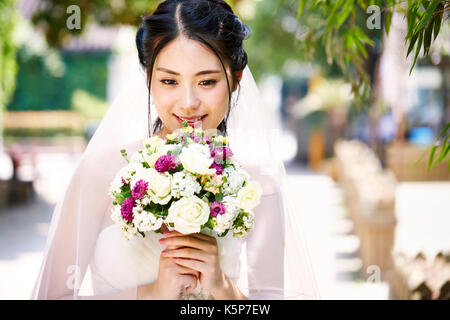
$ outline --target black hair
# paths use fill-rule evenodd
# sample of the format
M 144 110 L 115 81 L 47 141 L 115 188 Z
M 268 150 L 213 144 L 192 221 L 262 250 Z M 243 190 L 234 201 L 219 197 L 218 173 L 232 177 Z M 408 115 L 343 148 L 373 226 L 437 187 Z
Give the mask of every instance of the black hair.
M 231 108 L 231 91 L 225 65 L 230 66 L 233 88 L 237 85 L 240 93 L 240 86 L 235 72 L 243 71 L 248 61 L 247 54 L 243 48 L 242 41 L 248 38 L 251 33 L 250 27 L 244 24 L 233 12 L 232 8 L 224 0 L 166 0 L 158 5 L 155 11 L 150 15 L 142 17 L 142 22 L 136 34 L 136 43 L 140 65 L 146 70 L 148 92 L 150 98 L 150 91 L 153 66 L 158 54 L 163 47 L 180 35 L 183 35 L 190 39 L 199 41 L 207 46 L 217 55 L 225 72 L 229 95 L 229 105 L 226 117 L 222 120 L 217 129 L 226 135 L 226 124 Z M 153 134 L 162 128 L 162 120 L 158 117 L 155 123 Z M 150 122 L 149 118 L 149 136 L 151 136 Z M 148 110 L 150 116 L 150 100 Z

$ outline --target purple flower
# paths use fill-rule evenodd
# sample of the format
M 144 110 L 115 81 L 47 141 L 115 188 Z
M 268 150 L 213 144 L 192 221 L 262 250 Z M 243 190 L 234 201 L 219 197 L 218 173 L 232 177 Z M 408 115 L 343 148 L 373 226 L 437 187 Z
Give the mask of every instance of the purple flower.
M 157 158 L 159 159 L 155 162 L 155 168 L 159 173 L 165 172 L 171 169 L 175 170 L 178 167 L 179 163 L 175 155 L 169 154 Z
M 215 217 L 218 215 L 223 215 L 225 212 L 225 207 L 221 202 L 215 201 L 210 204 L 210 215 L 214 217 Z
M 129 184 L 124 180 L 123 176 L 121 179 L 122 183 L 122 184 L 127 185 Z
M 229 159 L 229 158 L 233 156 L 233 154 L 230 148 L 228 147 L 223 146 L 221 147 L 217 147 L 211 150 L 210 156 L 214 158 L 216 162 L 222 163 Z
M 192 139 L 197 143 L 201 142 L 200 141 L 200 139 L 197 134 L 195 134 L 191 133 L 190 138 Z
M 131 192 L 132 194 L 133 199 L 141 199 L 145 194 L 147 190 L 148 186 L 148 182 L 145 181 L 141 179 L 137 181 Z
M 206 144 L 210 144 L 211 142 L 211 138 L 208 136 L 204 136 L 204 138 L 203 138 L 206 143 Z
M 133 212 L 132 212 L 134 204 L 134 199 L 130 197 L 124 200 L 121 206 L 121 214 L 123 218 L 127 221 L 132 221 L 133 219 Z
M 213 162 L 210 167 L 211 168 L 217 169 L 216 170 L 216 174 L 219 175 L 223 173 L 223 166 L 214 162 Z

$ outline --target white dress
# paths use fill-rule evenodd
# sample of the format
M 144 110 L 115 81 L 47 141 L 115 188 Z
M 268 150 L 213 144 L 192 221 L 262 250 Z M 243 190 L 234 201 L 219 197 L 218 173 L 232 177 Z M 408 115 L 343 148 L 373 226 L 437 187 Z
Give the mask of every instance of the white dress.
M 119 226 L 113 224 L 103 229 L 98 236 L 90 266 L 92 274 L 92 286 L 94 294 L 107 294 L 117 292 L 141 285 L 154 282 L 158 277 L 159 260 L 161 252 L 165 247 L 157 241 L 165 236 L 152 232 L 147 232 L 145 238 L 137 236 L 129 240 L 125 238 Z M 219 254 L 220 265 L 224 273 L 234 281 L 238 280 L 240 273 L 240 256 L 242 240 L 234 239 L 231 232 L 224 237 L 217 239 Z M 195 299 L 204 300 L 213 298 L 207 290 L 203 289 L 198 281 L 197 286 L 192 292 L 186 293 L 184 289 L 179 299 Z

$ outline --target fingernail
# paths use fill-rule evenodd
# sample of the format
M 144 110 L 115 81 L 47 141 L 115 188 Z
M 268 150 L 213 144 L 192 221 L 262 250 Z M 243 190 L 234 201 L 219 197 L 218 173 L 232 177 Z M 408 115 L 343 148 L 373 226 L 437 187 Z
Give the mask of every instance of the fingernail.
M 162 253 L 162 255 L 166 255 L 167 253 L 167 251 L 163 250 Z
M 159 240 L 160 243 L 164 243 L 166 239 L 164 238 L 160 239 Z
M 171 232 L 169 231 L 167 231 L 163 233 L 165 236 L 166 234 L 166 236 L 171 234 Z

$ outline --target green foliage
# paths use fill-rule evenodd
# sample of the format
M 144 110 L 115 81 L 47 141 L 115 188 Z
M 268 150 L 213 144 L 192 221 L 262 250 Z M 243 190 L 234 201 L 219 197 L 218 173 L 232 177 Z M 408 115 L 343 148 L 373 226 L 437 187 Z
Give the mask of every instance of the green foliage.
M 341 0 L 331 1 L 309 0 L 296 0 L 297 6 L 297 18 L 301 21 L 307 21 L 316 14 L 319 22 L 314 25 L 306 23 L 310 29 L 304 42 L 308 52 L 315 54 L 320 50 L 318 43 L 324 44 L 328 63 L 336 62 L 352 86 L 352 90 L 359 104 L 372 100 L 372 91 L 369 78 L 365 66 L 367 58 L 367 47 L 373 47 L 376 43 L 367 28 L 361 25 L 360 17 L 367 17 L 366 11 L 369 5 L 375 5 L 381 8 L 383 29 L 388 35 L 394 11 L 402 12 L 407 20 L 407 33 L 405 40 L 408 45 L 407 56 L 411 54 L 415 47 L 413 63 L 410 70 L 410 75 L 422 50 L 425 57 L 429 54 L 430 47 L 438 35 L 442 24 L 446 16 L 445 12 L 450 9 L 450 0 L 408 0 L 406 4 L 404 0 L 372 0 L 368 2 L 360 0 Z M 449 149 L 447 143 L 449 138 L 446 138 L 443 144 L 433 146 L 430 153 L 429 162 L 429 168 L 447 157 Z M 448 134 L 450 130 L 448 123 L 437 140 Z M 434 156 L 439 148 L 441 148 L 441 154 L 434 160 Z M 286 1 L 278 0 L 278 8 Z
M 438 0 L 426 1 L 416 1 L 408 0 L 408 10 L 401 9 L 406 16 L 408 26 L 406 40 L 407 39 L 409 43 L 407 56 L 411 53 L 415 46 L 415 51 L 413 65 L 411 66 L 410 75 L 415 65 L 421 49 L 423 49 L 424 55 L 428 55 L 432 41 L 434 41 L 439 33 L 441 24 L 444 17 L 444 10 L 448 10 L 449 1 Z
M 69 110 L 76 109 L 89 119 L 102 114 L 105 110 L 104 102 L 106 98 L 107 64 L 110 54 L 109 52 L 60 52 L 53 49 L 39 53 L 31 53 L 25 46 L 18 51 L 18 63 L 21 69 L 17 77 L 17 86 L 12 101 L 7 105 L 7 109 L 12 111 L 35 110 Z M 61 67 L 55 68 L 55 64 Z
M 14 32 L 16 24 L 19 19 L 18 14 L 15 8 L 16 2 L 15 0 L 2 0 L 0 3 L 0 116 L 11 97 L 14 91 L 16 74 L 18 69 L 16 61 L 17 44 L 14 38 Z M 2 128 L 1 123 L 0 128 Z
M 80 0 L 76 1 L 68 0 L 40 0 L 41 5 L 32 18 L 33 24 L 43 29 L 48 44 L 55 47 L 60 47 L 68 38 L 78 36 L 82 34 L 88 24 L 93 22 L 105 26 L 117 25 L 121 24 L 138 26 L 141 22 L 141 16 L 149 14 L 156 9 L 161 0 L 129 0 L 115 1 L 93 0 Z M 80 10 L 80 29 L 73 29 L 71 30 L 67 28 L 67 19 L 74 13 L 70 11 L 69 14 L 66 9 L 73 5 L 77 5 Z M 233 7 L 240 1 L 238 0 L 225 0 Z
M 366 60 L 368 56 L 367 47 L 373 47 L 377 42 L 374 35 L 380 40 L 382 35 L 367 29 L 366 22 L 369 15 L 367 11 L 369 5 L 375 5 L 379 7 L 382 14 L 380 18 L 385 32 L 389 34 L 393 12 L 397 10 L 405 15 L 408 21 L 408 32 L 405 40 L 409 43 L 408 56 L 416 46 L 413 68 L 422 47 L 426 56 L 429 52 L 430 46 L 437 36 L 444 16 L 444 11 L 449 9 L 449 1 L 443 0 L 408 0 L 407 7 L 401 5 L 406 1 L 396 0 L 376 0 L 368 1 L 342 0 L 330 1 L 308 0 L 296 0 L 297 8 L 297 19 L 310 28 L 304 40 L 304 44 L 310 54 L 315 55 L 321 49 L 318 44 L 324 45 L 328 63 L 336 62 L 348 81 L 352 84 L 352 88 L 355 95 L 361 102 L 371 98 L 370 80 L 365 69 Z M 318 21 L 314 24 L 309 23 L 313 16 Z M 278 0 L 279 9 L 286 0 Z
M 433 146 L 431 147 L 430 154 L 427 166 L 428 170 L 435 166 L 438 163 L 448 157 L 448 158 L 448 167 L 450 171 L 450 158 L 448 156 L 450 152 L 450 140 L 449 142 L 450 134 L 448 134 L 450 127 L 450 123 L 447 124 L 435 140 Z M 439 156 L 435 159 L 434 158 L 440 147 L 440 152 Z
M 248 20 L 243 21 L 250 26 L 252 33 L 250 37 L 244 41 L 244 46 L 248 54 L 249 59 L 248 63 L 257 82 L 265 74 L 279 74 L 286 79 L 286 75 L 282 70 L 288 60 L 300 62 L 312 62 L 320 67 L 324 75 L 333 77 L 342 76 L 342 73 L 336 63 L 328 64 L 325 54 L 324 45 L 319 42 L 307 46 L 304 41 L 308 41 L 307 32 L 307 28 L 315 26 L 320 21 L 316 15 L 309 15 L 296 26 L 294 25 L 296 21 L 294 13 L 296 10 L 292 0 L 290 3 L 264 0 L 255 3 L 255 14 Z

